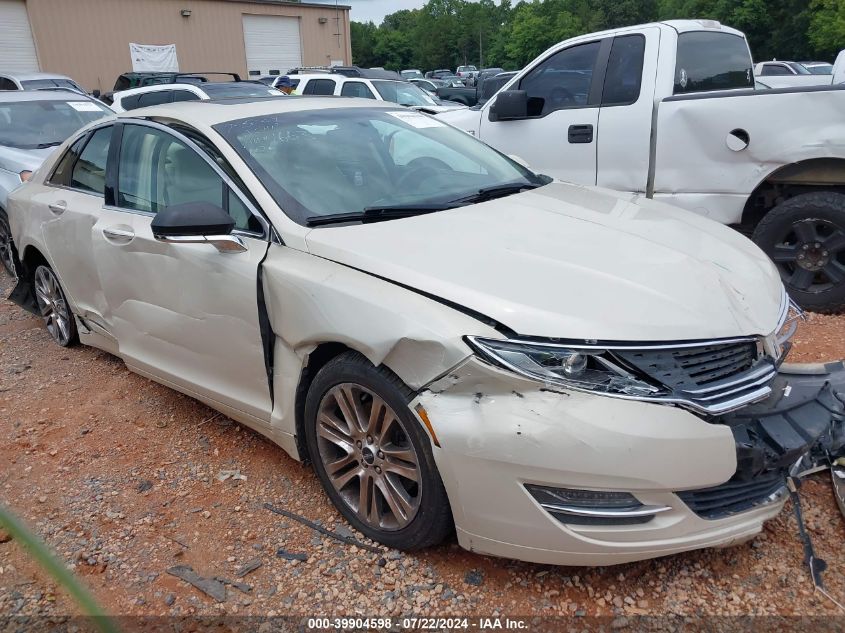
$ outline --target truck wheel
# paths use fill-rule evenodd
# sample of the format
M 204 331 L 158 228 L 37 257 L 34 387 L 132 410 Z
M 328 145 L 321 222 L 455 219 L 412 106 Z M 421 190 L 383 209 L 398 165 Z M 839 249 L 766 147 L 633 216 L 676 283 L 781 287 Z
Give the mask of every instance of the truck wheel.
M 845 311 L 845 194 L 830 192 L 812 192 L 793 197 L 770 210 L 754 230 L 753 239 L 772 259 L 776 265 L 791 297 L 804 309 L 824 313 L 836 313 Z
M 4 211 L 0 210 L 0 262 L 2 266 L 11 276 L 15 277 L 15 272 L 13 260 L 13 253 L 12 249 L 13 245 L 11 233 L 6 215 Z

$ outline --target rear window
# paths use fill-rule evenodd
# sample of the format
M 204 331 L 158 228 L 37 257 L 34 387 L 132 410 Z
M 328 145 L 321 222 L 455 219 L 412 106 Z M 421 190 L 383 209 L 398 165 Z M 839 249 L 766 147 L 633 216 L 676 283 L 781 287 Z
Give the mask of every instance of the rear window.
M 314 79 L 306 84 L 303 94 L 310 95 L 333 95 L 336 85 L 335 81 L 331 79 Z
M 679 34 L 674 86 L 674 94 L 681 94 L 717 90 L 744 88 L 753 88 L 754 82 L 751 57 L 745 40 L 741 37 L 727 33 L 713 32 L 689 32 Z

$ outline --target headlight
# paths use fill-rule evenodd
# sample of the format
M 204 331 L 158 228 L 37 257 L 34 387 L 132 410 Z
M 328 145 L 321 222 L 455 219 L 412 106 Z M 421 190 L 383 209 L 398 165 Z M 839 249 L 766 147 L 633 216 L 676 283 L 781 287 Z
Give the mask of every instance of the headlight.
M 603 348 L 569 348 L 552 344 L 466 337 L 470 344 L 480 355 L 489 361 L 526 377 L 545 384 L 601 393 L 636 397 L 659 396 L 665 391 L 641 379 L 618 364 Z

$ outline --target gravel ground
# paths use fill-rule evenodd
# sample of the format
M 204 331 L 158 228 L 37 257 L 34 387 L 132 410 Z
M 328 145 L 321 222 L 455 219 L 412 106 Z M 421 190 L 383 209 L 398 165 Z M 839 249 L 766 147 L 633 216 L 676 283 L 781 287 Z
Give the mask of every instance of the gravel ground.
M 299 523 L 266 510 L 265 503 L 291 511 L 345 535 L 358 538 L 327 501 L 312 470 L 295 462 L 273 444 L 191 399 L 128 372 L 117 358 L 90 348 L 61 349 L 52 343 L 39 321 L 5 300 L 0 302 L 0 497 L 82 578 L 109 613 L 128 615 L 410 615 L 601 615 L 619 618 L 635 615 L 761 615 L 831 615 L 839 612 L 832 603 L 814 591 L 803 564 L 795 520 L 789 506 L 752 542 L 729 549 L 702 551 L 608 568 L 569 568 L 534 565 L 470 554 L 453 542 L 412 555 L 384 549 L 378 553 L 330 539 Z M 63 615 L 78 613 L 78 607 L 61 592 L 14 541 L 0 537 L 0 614 Z M 836 507 L 827 473 L 811 477 L 801 490 L 806 521 L 818 554 L 831 565 L 824 578 L 832 595 L 845 599 L 845 522 Z M 811 315 L 796 335 L 792 361 L 814 361 L 845 357 L 845 317 Z M 166 571 L 185 564 L 205 578 L 220 577 L 246 586 L 227 585 L 221 603 Z M 6 297 L 12 281 L 0 272 L 0 292 Z M 239 578 L 237 573 L 250 563 L 261 566 Z M 221 481 L 224 470 L 237 473 Z

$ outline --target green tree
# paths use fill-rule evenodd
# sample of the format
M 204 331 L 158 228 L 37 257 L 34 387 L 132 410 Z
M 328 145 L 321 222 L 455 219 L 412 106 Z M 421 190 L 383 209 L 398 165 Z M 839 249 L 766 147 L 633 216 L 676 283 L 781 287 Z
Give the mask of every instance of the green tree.
M 808 30 L 808 36 L 809 42 L 815 52 L 821 56 L 832 60 L 838 52 L 845 47 L 845 0 L 813 0 L 810 5 L 810 14 Z

